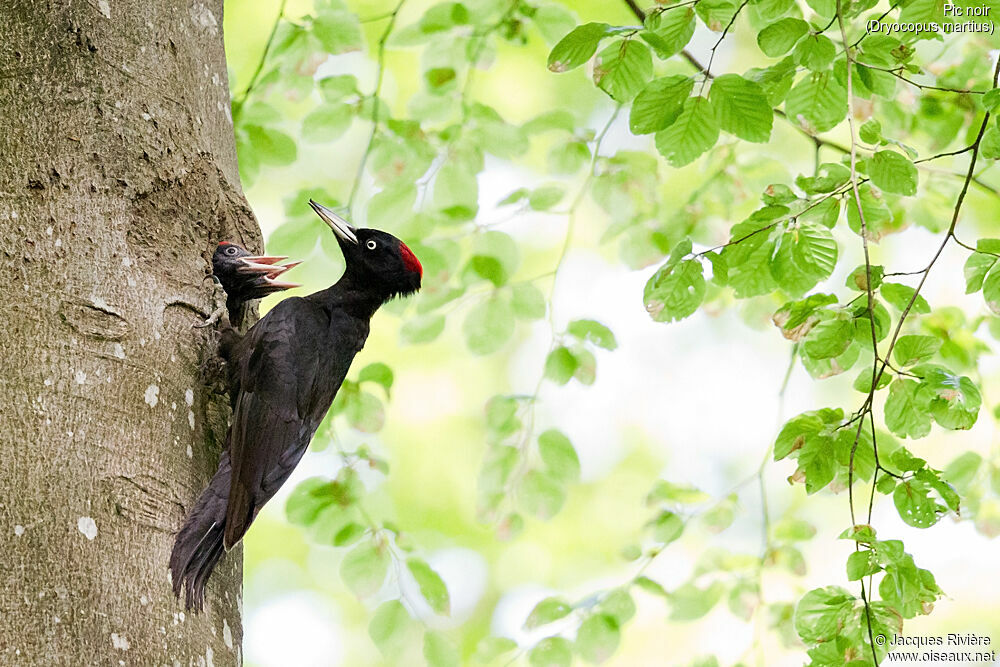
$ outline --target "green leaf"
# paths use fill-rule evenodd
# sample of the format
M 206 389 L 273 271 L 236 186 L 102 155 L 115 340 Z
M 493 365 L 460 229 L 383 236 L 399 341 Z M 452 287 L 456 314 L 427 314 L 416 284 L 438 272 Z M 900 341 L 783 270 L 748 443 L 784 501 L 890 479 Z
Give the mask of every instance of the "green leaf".
M 873 380 L 871 368 L 864 368 L 859 374 L 852 385 L 854 389 L 860 392 L 867 393 L 871 390 L 872 380 Z M 890 373 L 886 372 L 881 375 L 878 380 L 878 384 L 875 391 L 880 390 L 889 384 L 893 379 Z
M 452 91 L 456 88 L 457 80 L 457 74 L 454 68 L 450 67 L 437 67 L 428 69 L 424 73 L 424 79 L 427 84 L 429 89 L 435 94 L 441 94 Z
M 520 256 L 518 246 L 511 236 L 503 232 L 494 230 L 478 234 L 474 237 L 473 252 L 468 265 L 477 275 L 491 281 L 496 287 L 506 284 L 516 271 L 520 261 Z
M 457 160 L 450 160 L 443 165 L 435 178 L 433 192 L 433 200 L 436 207 L 460 219 L 473 219 L 478 208 L 478 184 L 476 172 L 472 170 Z
M 600 41 L 608 32 L 610 26 L 605 23 L 588 23 L 576 27 L 558 42 L 548 56 L 548 69 L 554 72 L 563 72 L 571 70 L 585 63 L 595 54 Z
M 796 606 L 794 617 L 795 630 L 803 641 L 810 644 L 828 641 L 836 636 L 844 626 L 853 606 L 855 598 L 843 588 L 836 586 L 814 589 L 805 594 Z
M 645 23 L 646 30 L 640 32 L 640 37 L 653 47 L 658 57 L 665 60 L 680 52 L 690 41 L 694 33 L 696 25 L 695 16 L 695 11 L 689 6 L 662 12 L 652 12 L 648 14 Z
M 363 40 L 358 17 L 350 11 L 339 10 L 335 11 L 323 11 L 313 21 L 312 31 L 326 51 L 331 54 L 339 54 L 347 52 L 360 50 Z
M 531 667 L 570 667 L 572 660 L 572 650 L 573 646 L 566 638 L 555 636 L 544 639 L 534 646 L 529 653 L 528 657 Z
M 745 78 L 755 81 L 762 87 L 767 95 L 769 104 L 773 107 L 781 104 L 785 99 L 793 84 L 796 71 L 796 66 L 791 56 L 787 56 L 783 60 L 768 68 L 751 68 L 744 73 Z
M 920 528 L 927 528 L 937 523 L 939 516 L 939 506 L 930 496 L 930 487 L 918 480 L 909 480 L 897 485 L 893 494 L 893 500 L 901 519 L 909 525 Z
M 835 268 L 838 256 L 838 247 L 830 230 L 819 224 L 808 222 L 801 222 L 787 226 L 784 233 L 776 238 L 777 247 L 770 265 L 771 274 L 780 286 L 792 295 L 800 295 L 810 290 L 820 281 L 829 277 Z
M 830 66 L 836 53 L 836 48 L 829 38 L 821 34 L 811 34 L 797 42 L 793 55 L 795 62 L 815 72 L 825 72 Z
M 933 365 L 924 365 L 913 368 L 913 373 L 922 377 L 919 390 L 921 397 L 929 402 L 929 409 L 935 420 L 941 426 L 948 429 L 959 430 L 969 429 L 975 424 L 982 401 L 981 394 L 973 381 L 965 376 L 957 376 L 945 368 Z
M 773 111 L 761 86 L 736 74 L 725 74 L 714 78 L 710 91 L 709 98 L 717 114 L 721 129 L 749 142 L 765 143 L 769 142 L 774 116 Z
M 424 34 L 434 34 L 450 30 L 456 26 L 469 24 L 470 20 L 470 12 L 464 4 L 457 2 L 441 2 L 429 8 L 420 19 L 419 28 Z
M 572 612 L 573 608 L 570 604 L 561 598 L 553 597 L 549 597 L 543 599 L 536 604 L 525 621 L 524 626 L 525 630 L 532 630 L 548 624 L 565 617 Z
M 775 523 L 772 530 L 774 540 L 791 541 L 802 541 L 811 539 L 816 533 L 816 528 L 808 522 L 800 519 L 785 517 Z
M 715 605 L 721 597 L 725 589 L 721 581 L 715 581 L 706 589 L 702 589 L 691 583 L 686 583 L 675 589 L 670 595 L 671 612 L 669 618 L 674 621 L 692 621 L 705 616 Z
M 982 289 L 984 281 L 988 272 L 993 268 L 997 261 L 997 256 L 980 252 L 974 252 L 968 258 L 964 266 L 964 275 L 966 282 L 966 294 L 970 294 Z
M 286 500 L 286 516 L 291 523 L 302 525 L 309 525 L 314 523 L 321 512 L 332 507 L 347 509 L 357 500 L 360 494 L 359 481 L 353 476 L 347 476 L 335 480 L 319 477 L 312 477 L 298 484 Z
M 544 186 L 534 189 L 530 194 L 528 200 L 530 208 L 537 211 L 542 211 L 550 209 L 561 201 L 565 193 L 565 188 L 556 184 L 555 186 Z
M 445 318 L 437 314 L 431 314 L 407 319 L 400 328 L 400 337 L 408 343 L 412 344 L 425 343 L 430 342 L 437 338 L 443 331 L 445 326 Z
M 351 549 L 345 556 L 340 566 L 340 573 L 343 580 L 350 590 L 360 597 L 365 597 L 380 591 L 389 567 L 390 557 L 387 549 L 377 547 L 373 542 L 364 542 Z
M 918 394 L 919 385 L 916 381 L 904 379 L 897 379 L 891 386 L 885 405 L 885 424 L 895 434 L 901 437 L 922 438 L 930 432 L 931 424 L 928 401 L 925 396 Z
M 589 342 L 602 348 L 608 350 L 613 350 L 617 348 L 617 343 L 613 332 L 604 325 L 594 320 L 586 319 L 581 319 L 570 322 L 567 328 L 567 332 L 571 335 L 583 341 Z
M 941 347 L 942 341 L 936 337 L 923 335 L 904 335 L 899 337 L 893 351 L 894 358 L 900 366 L 910 366 L 916 363 L 927 360 L 933 357 Z
M 990 123 L 980 142 L 980 153 L 983 158 L 988 159 L 995 159 L 1000 158 L 1000 128 Z
M 687 317 L 694 313 L 702 303 L 707 288 L 701 263 L 696 260 L 684 260 L 672 265 L 668 262 L 651 277 L 644 288 L 643 300 L 647 311 L 656 322 L 669 322 Z
M 616 101 L 623 103 L 630 101 L 645 85 L 653 74 L 652 61 L 649 49 L 646 45 L 633 39 L 621 39 L 611 43 L 596 56 L 593 73 L 594 83 Z
M 478 355 L 484 355 L 496 352 L 510 339 L 514 331 L 514 314 L 509 301 L 498 296 L 494 296 L 474 307 L 469 313 L 463 323 L 463 332 L 467 346 L 472 353 Z
M 561 37 L 565 35 L 575 27 L 576 20 L 573 14 L 564 7 L 558 4 L 546 4 L 537 7 L 531 18 L 548 44 L 557 43 Z
M 579 366 L 577 358 L 569 348 L 560 346 L 550 352 L 546 359 L 544 370 L 544 376 L 556 383 L 562 385 L 566 384 L 575 374 Z
M 666 480 L 657 480 L 654 484 L 646 499 L 647 503 L 652 505 L 660 502 L 684 504 L 697 504 L 705 502 L 711 499 L 710 495 L 690 485 L 673 483 Z
M 882 141 L 881 126 L 878 120 L 871 118 L 864 123 L 859 129 L 859 135 L 862 141 L 869 144 L 878 144 Z
M 772 315 L 772 322 L 782 330 L 782 335 L 787 339 L 795 341 L 801 341 L 821 319 L 818 313 L 826 306 L 837 302 L 837 298 L 830 294 L 811 294 L 802 300 L 787 302 Z
M 738 3 L 733 0 L 701 0 L 695 6 L 696 12 L 699 17 L 709 29 L 714 32 L 722 32 L 733 20 L 738 10 Z
M 670 596 L 663 586 L 654 580 L 644 575 L 638 577 L 634 580 L 634 584 L 643 590 L 654 595 L 666 598 Z
M 596 611 L 610 616 L 619 627 L 632 618 L 636 612 L 636 606 L 634 601 L 626 588 L 618 588 L 607 593 L 601 602 L 596 606 Z
M 983 459 L 981 455 L 975 452 L 968 451 L 955 458 L 945 469 L 942 473 L 943 478 L 963 491 L 975 477 L 981 466 Z
M 425 561 L 417 558 L 409 558 L 407 562 L 407 567 L 419 587 L 421 594 L 435 613 L 446 615 L 450 614 L 450 598 L 448 590 L 443 580 Z
M 982 99 L 984 107 L 988 112 L 993 113 L 1000 107 L 1000 88 L 993 88 L 985 93 Z
M 594 614 L 586 618 L 579 627 L 575 641 L 576 651 L 585 661 L 596 664 L 602 663 L 611 657 L 617 649 L 620 643 L 620 627 L 614 618 L 607 614 Z
M 322 78 L 316 82 L 317 87 L 324 101 L 328 103 L 337 103 L 348 97 L 359 93 L 357 78 L 353 75 L 346 74 L 344 75 L 335 75 Z
M 536 516 L 541 519 L 548 519 L 558 513 L 565 501 L 566 497 L 565 489 L 559 481 L 547 474 L 533 470 L 524 475 L 517 490 L 517 496 L 521 505 L 525 511 Z
M 863 549 L 851 553 L 848 558 L 846 567 L 847 573 L 847 579 L 850 581 L 857 581 L 862 579 L 867 576 L 877 573 L 882 569 L 877 560 L 874 551 L 867 549 Z
M 904 311 L 911 299 L 913 299 L 916 290 L 909 286 L 897 283 L 882 283 L 879 289 L 880 293 L 887 303 L 893 306 L 900 311 Z M 918 294 L 913 302 L 912 312 L 922 314 L 926 314 L 930 312 L 930 306 L 924 297 Z
M 391 390 L 394 380 L 394 375 L 392 369 L 384 363 L 380 362 L 375 362 L 364 367 L 359 374 L 359 383 L 368 382 L 374 382 L 382 386 L 388 396 Z
M 531 283 L 522 283 L 513 286 L 511 293 L 511 306 L 516 317 L 528 320 L 542 319 L 546 312 L 546 300 L 540 289 Z
M 245 129 L 256 158 L 263 164 L 278 166 L 286 166 L 296 161 L 297 151 L 294 139 L 281 131 L 270 128 L 254 125 L 247 125 Z
M 812 133 L 824 132 L 832 129 L 847 116 L 847 93 L 845 84 L 839 81 L 832 71 L 808 73 L 790 91 L 785 102 L 785 112 L 790 119 Z
M 991 312 L 1000 315 L 1000 270 L 995 269 L 990 271 L 983 283 L 983 295 L 987 305 Z
M 423 655 L 429 667 L 460 667 L 461 663 L 460 655 L 457 647 L 439 631 L 427 631 L 424 636 Z
M 759 32 L 757 38 L 758 45 L 765 54 L 771 57 L 779 57 L 790 51 L 795 44 L 810 30 L 806 22 L 798 18 L 788 17 L 771 24 Z
M 556 479 L 566 481 L 575 481 L 579 479 L 580 471 L 580 463 L 576 452 L 570 440 L 561 432 L 555 429 L 550 429 L 545 431 L 538 436 L 539 453 L 549 472 Z
M 857 524 L 843 531 L 838 537 L 838 539 L 848 539 L 869 544 L 873 544 L 876 539 L 876 534 L 875 530 L 872 526 L 865 524 Z
M 684 528 L 684 521 L 676 514 L 669 511 L 663 511 L 654 519 L 649 524 L 653 538 L 658 542 L 665 544 L 669 544 L 679 538 L 683 532 Z
M 911 196 L 917 193 L 918 172 L 913 162 L 899 152 L 884 150 L 875 153 L 869 163 L 869 172 L 873 183 L 882 190 L 898 194 Z
M 675 75 L 653 80 L 640 91 L 633 101 L 629 118 L 629 124 L 631 132 L 638 135 L 660 131 L 671 125 L 678 117 L 694 86 L 694 80 L 690 77 Z
M 350 107 L 344 104 L 323 105 L 311 112 L 303 119 L 302 130 L 303 139 L 310 142 L 320 143 L 332 141 L 338 138 L 347 130 L 353 119 L 353 113 Z
M 366 223 L 373 228 L 384 228 L 399 225 L 401 221 L 411 219 L 417 195 L 417 188 L 411 183 L 393 183 L 373 195 L 368 201 L 366 208 Z
M 801 175 L 796 178 L 796 184 L 808 194 L 820 194 L 831 193 L 847 183 L 850 178 L 850 171 L 848 167 L 838 163 L 822 163 L 814 177 L 806 177 Z M 828 198 L 826 201 L 835 201 Z
M 850 320 L 836 318 L 821 322 L 813 328 L 805 339 L 804 348 L 806 354 L 815 359 L 823 359 L 836 357 L 843 353 L 853 340 L 854 326 Z
M 730 241 L 721 254 L 728 268 L 727 284 L 733 287 L 737 298 L 756 296 L 772 291 L 776 286 L 769 268 L 770 262 L 774 252 L 775 242 L 772 237 L 773 229 L 790 211 L 786 206 L 767 206 L 755 212 L 746 220 L 733 226 L 730 231 Z
M 398 655 L 405 647 L 407 631 L 413 624 L 412 620 L 399 600 L 391 600 L 381 604 L 376 610 L 368 626 L 368 633 L 372 640 L 382 653 L 387 656 Z
M 681 113 L 674 122 L 665 129 L 656 132 L 655 141 L 657 149 L 667 160 L 671 166 L 680 167 L 689 164 L 716 144 L 719 134 L 719 123 L 715 112 L 709 100 L 703 97 L 692 97 L 685 100 Z
M 338 547 L 347 546 L 356 542 L 366 531 L 365 527 L 355 522 L 349 522 L 334 535 L 333 541 L 333 545 Z
M 884 277 L 884 267 L 880 265 L 871 265 L 870 267 L 865 265 L 860 265 L 849 275 L 845 283 L 847 287 L 863 292 L 867 291 L 870 282 L 873 290 L 878 288 L 881 284 Z

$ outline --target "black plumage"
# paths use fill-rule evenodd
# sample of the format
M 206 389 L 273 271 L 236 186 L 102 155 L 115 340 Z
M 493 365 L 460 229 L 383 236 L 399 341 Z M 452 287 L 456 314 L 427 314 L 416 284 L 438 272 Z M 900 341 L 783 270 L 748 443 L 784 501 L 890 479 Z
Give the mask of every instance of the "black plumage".
M 422 275 L 421 264 L 404 243 L 388 233 L 372 229 L 354 229 L 330 210 L 310 201 L 314 209 L 335 233 L 347 264 L 343 275 L 335 285 L 305 297 L 293 297 L 281 301 L 228 350 L 234 396 L 234 410 L 224 453 L 217 472 L 178 532 L 170 560 L 173 588 L 178 597 L 184 589 L 188 609 L 202 608 L 206 581 L 224 552 L 239 542 L 263 505 L 276 493 L 302 457 L 340 387 L 355 356 L 368 338 L 370 318 L 389 299 L 418 291 Z

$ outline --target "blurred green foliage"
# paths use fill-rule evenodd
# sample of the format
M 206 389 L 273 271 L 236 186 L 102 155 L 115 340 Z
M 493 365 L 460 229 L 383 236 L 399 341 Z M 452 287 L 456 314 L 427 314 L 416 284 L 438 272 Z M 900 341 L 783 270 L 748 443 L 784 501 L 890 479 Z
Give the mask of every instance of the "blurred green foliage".
M 276 583 L 256 584 L 269 557 L 312 562 L 302 534 L 324 561 L 338 562 L 339 579 L 319 584 L 343 612 L 342 626 L 366 626 L 369 645 L 349 642 L 345 664 L 600 663 L 618 656 L 640 604 L 665 599 L 671 624 L 702 619 L 724 600 L 729 615 L 760 630 L 739 664 L 775 664 L 761 656 L 786 647 L 807 653 L 811 666 L 872 665 L 888 650 L 871 638 L 902 632 L 904 620 L 928 614 L 944 592 L 900 540 L 875 538 L 873 505 L 889 499 L 906 525 L 929 529 L 945 516 L 974 521 L 989 536 L 1000 533 L 997 459 L 972 452 L 919 458 L 906 443 L 933 430 L 969 430 L 982 417 L 984 328 L 996 335 L 1000 315 L 1000 242 L 957 226 L 968 193 L 971 207 L 995 208 L 997 191 L 985 175 L 1000 152 L 996 74 L 986 66 L 993 38 L 979 35 L 866 32 L 865 21 L 882 20 L 951 22 L 923 1 L 690 0 L 641 8 L 631 2 L 284 0 L 262 6 L 228 2 L 226 33 L 240 173 L 252 201 L 284 200 L 267 215 L 269 251 L 309 259 L 298 271 L 312 287 L 330 283 L 340 259 L 338 247 L 310 215 L 310 197 L 337 208 L 358 224 L 384 228 L 407 240 L 424 265 L 424 286 L 418 297 L 386 307 L 399 324 L 380 316 L 368 351 L 345 383 L 313 447 L 328 451 L 334 468 L 291 489 L 284 507 L 291 529 L 266 514 L 248 541 L 248 594 L 264 605 Z M 601 359 L 620 346 L 613 325 L 596 312 L 565 322 L 555 316 L 554 294 L 578 221 L 597 221 L 592 245 L 631 270 L 652 267 L 640 301 L 655 322 L 678 322 L 699 313 L 738 310 L 751 325 L 764 313 L 787 343 L 792 359 L 818 381 L 856 370 L 855 393 L 788 419 L 756 470 L 714 496 L 683 481 L 659 479 L 648 451 L 639 447 L 615 468 L 581 482 L 581 456 L 565 430 L 535 418 L 547 386 L 549 397 L 596 382 Z M 845 493 L 852 525 L 833 526 L 854 547 L 838 583 L 805 590 L 807 543 L 821 538 L 788 506 L 768 514 L 767 459 L 773 459 L 805 495 Z M 459 412 L 436 424 L 397 408 L 398 378 L 436 368 L 462 376 L 463 390 L 482 400 L 482 413 Z M 919 294 L 942 250 L 951 243 L 967 251 L 964 282 L 968 294 L 982 291 L 987 313 L 974 316 Z M 565 593 L 537 598 L 516 638 L 497 634 L 493 606 L 527 579 L 509 570 L 532 567 L 531 553 L 559 564 L 532 574 Z M 451 545 L 474 550 L 491 571 L 484 592 L 456 614 L 456 581 L 436 569 L 433 553 Z M 880 242 L 902 235 L 935 234 L 941 249 L 904 270 L 872 259 Z M 763 524 L 759 553 L 706 544 L 737 521 Z M 665 581 L 651 575 L 660 556 L 684 543 L 701 550 L 688 575 Z M 549 343 L 532 378 L 503 372 L 527 337 L 542 331 Z M 525 242 L 518 220 L 551 221 L 566 228 L 550 245 Z M 760 485 L 762 515 L 750 517 L 740 500 L 748 485 Z M 715 656 L 674 654 L 668 664 L 720 665 Z M 495 359 L 489 375 L 468 374 L 466 357 Z M 765 582 L 783 576 L 797 592 L 766 593 Z

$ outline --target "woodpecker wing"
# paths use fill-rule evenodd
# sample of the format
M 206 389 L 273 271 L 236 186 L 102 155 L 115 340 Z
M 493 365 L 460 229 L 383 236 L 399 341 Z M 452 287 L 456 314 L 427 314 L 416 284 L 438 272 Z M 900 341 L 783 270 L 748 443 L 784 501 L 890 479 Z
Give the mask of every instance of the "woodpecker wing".
M 225 546 L 229 549 L 238 542 L 249 527 L 259 510 L 278 490 L 300 460 L 341 385 L 352 360 L 367 336 L 367 325 L 336 311 L 332 313 L 309 299 L 291 298 L 281 302 L 253 327 L 236 350 L 239 393 L 236 399 L 230 434 L 230 456 L 232 464 L 232 478 L 226 515 Z

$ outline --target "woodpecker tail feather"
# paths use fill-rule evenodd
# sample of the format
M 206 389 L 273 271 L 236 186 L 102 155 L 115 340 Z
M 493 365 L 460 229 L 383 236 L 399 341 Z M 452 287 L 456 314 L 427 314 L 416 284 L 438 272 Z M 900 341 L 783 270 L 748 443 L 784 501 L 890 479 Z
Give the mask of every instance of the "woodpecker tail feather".
M 228 491 L 231 477 L 231 470 L 228 454 L 224 454 L 217 472 L 188 515 L 183 526 L 176 537 L 169 563 L 174 594 L 179 598 L 183 589 L 185 596 L 185 605 L 188 610 L 200 611 L 203 607 L 207 580 L 224 553 L 223 542 Z

